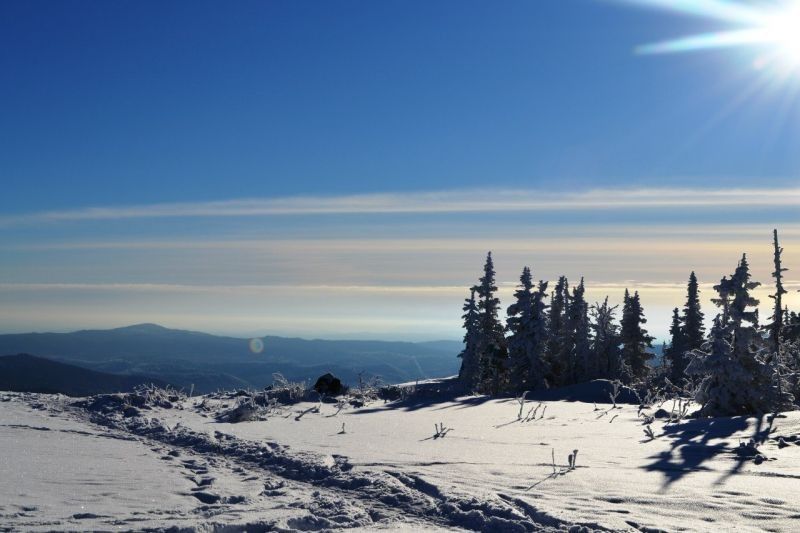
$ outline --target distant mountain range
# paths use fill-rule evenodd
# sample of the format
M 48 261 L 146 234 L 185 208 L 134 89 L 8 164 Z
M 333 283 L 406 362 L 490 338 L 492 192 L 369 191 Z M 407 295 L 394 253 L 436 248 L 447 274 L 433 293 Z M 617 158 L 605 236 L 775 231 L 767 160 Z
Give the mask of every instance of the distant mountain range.
M 193 385 L 198 392 L 206 392 L 222 388 L 248 387 L 260 388 L 272 383 L 273 373 L 280 373 L 292 381 L 310 381 L 326 372 L 332 372 L 346 383 L 356 384 L 360 373 L 366 378 L 378 375 L 386 384 L 451 375 L 458 371 L 459 361 L 457 355 L 463 347 L 459 341 L 405 342 L 326 340 L 310 340 L 272 336 L 262 337 L 263 351 L 255 354 L 251 349 L 251 339 L 220 336 L 197 332 L 169 329 L 153 324 L 141 324 L 109 330 L 85 330 L 68 333 L 33 333 L 0 335 L 0 354 L 26 353 L 106 373 L 149 376 L 187 388 Z
M 160 380 L 142 376 L 130 375 L 119 375 L 99 372 L 72 365 L 24 354 L 18 355 L 0 356 L 0 390 L 21 392 L 58 393 L 74 396 L 81 396 L 117 392 L 128 392 L 140 385 L 153 384 L 164 387 L 166 383 Z

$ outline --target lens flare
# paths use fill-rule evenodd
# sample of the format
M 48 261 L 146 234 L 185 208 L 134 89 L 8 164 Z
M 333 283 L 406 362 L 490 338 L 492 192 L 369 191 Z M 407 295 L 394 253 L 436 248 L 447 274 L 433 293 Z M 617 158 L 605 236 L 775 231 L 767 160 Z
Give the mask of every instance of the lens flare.
M 264 348 L 264 341 L 260 338 L 254 338 L 249 341 L 249 347 L 250 351 L 254 354 L 259 354 L 263 352 Z

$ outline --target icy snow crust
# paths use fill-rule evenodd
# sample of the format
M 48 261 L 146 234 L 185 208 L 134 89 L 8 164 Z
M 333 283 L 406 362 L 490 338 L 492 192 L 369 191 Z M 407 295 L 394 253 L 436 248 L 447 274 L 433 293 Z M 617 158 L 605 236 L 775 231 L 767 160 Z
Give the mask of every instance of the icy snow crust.
M 265 420 L 231 424 L 215 422 L 215 415 L 236 404 L 232 398 L 194 397 L 167 408 L 143 409 L 126 417 L 120 410 L 93 410 L 60 396 L 0 393 L 0 530 L 161 530 L 171 528 L 207 531 L 414 530 L 555 531 L 559 530 L 666 531 L 796 531 L 800 526 L 800 413 L 761 417 L 688 420 L 671 424 L 661 417 L 651 424 L 656 439 L 646 437 L 638 406 L 561 401 L 527 402 L 523 414 L 538 406 L 536 418 L 520 421 L 517 400 L 479 397 L 422 398 L 339 409 L 333 404 L 304 402 L 270 411 Z M 759 464 L 737 450 L 740 442 L 752 439 L 760 443 L 758 450 L 767 460 Z M 444 437 L 434 438 L 437 423 L 449 428 Z M 575 469 L 569 469 L 567 456 L 577 450 Z

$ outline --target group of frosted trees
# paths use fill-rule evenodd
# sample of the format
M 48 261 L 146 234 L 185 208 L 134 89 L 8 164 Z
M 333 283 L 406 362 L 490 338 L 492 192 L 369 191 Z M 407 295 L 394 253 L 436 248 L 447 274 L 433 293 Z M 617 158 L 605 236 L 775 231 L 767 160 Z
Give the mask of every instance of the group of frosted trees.
M 643 326 L 646 322 L 638 293 L 630 294 L 626 291 L 620 324 L 616 323 L 617 306 L 609 306 L 608 299 L 590 306 L 586 300 L 583 280 L 570 290 L 568 278 L 561 276 L 552 292 L 548 294 L 548 282 L 540 281 L 535 286 L 529 267 L 523 269 L 513 303 L 508 307 L 506 325 L 502 324 L 498 316 L 500 305 L 496 293 L 494 265 L 490 251 L 484 267 L 484 273 L 466 301 L 464 307 L 465 347 L 460 356 L 462 360 L 460 380 L 473 390 L 494 394 L 511 391 L 529 390 L 573 384 L 601 378 L 619 379 L 629 382 L 646 377 L 652 339 Z
M 782 296 L 787 292 L 783 285 L 782 250 L 774 231 L 775 291 L 773 313 L 768 324 L 760 328 L 756 307 L 759 302 L 750 294 L 759 283 L 752 281 L 746 256 L 742 257 L 733 274 L 724 277 L 714 288 L 718 296 L 711 300 L 720 310 L 706 335 L 697 279 L 693 271 L 689 277 L 685 306 L 674 310 L 670 331 L 671 341 L 664 349 L 663 365 L 654 369 L 649 363 L 653 339 L 644 327 L 646 321 L 638 292 L 631 294 L 626 290 L 621 311 L 606 300 L 590 305 L 586 299 L 583 279 L 573 288 L 563 275 L 550 292 L 546 280 L 535 284 L 529 267 L 523 269 L 513 302 L 507 309 L 505 326 L 499 318 L 500 302 L 496 296 L 495 273 L 491 252 L 487 256 L 483 275 L 466 300 L 463 309 L 465 335 L 459 379 L 472 390 L 490 394 L 499 394 L 563 386 L 598 379 L 616 379 L 642 387 L 667 385 L 676 390 L 691 391 L 705 415 L 733 415 L 774 411 L 794 408 L 794 397 L 800 397 L 800 317 L 783 307 Z

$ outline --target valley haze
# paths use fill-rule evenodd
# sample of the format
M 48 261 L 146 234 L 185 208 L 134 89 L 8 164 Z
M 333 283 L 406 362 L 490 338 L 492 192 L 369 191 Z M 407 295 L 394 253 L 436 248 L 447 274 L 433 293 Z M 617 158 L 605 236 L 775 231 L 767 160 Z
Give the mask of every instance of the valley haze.
M 360 376 L 364 380 L 378 379 L 387 384 L 411 381 L 455 374 L 458 369 L 458 355 L 463 347 L 461 341 L 397 342 L 381 341 L 311 340 L 270 336 L 246 339 L 164 328 L 154 324 L 141 324 L 108 330 L 84 330 L 68 333 L 33 333 L 0 335 L 0 355 L 26 353 L 107 373 L 148 376 L 187 390 L 191 388 L 202 393 L 220 389 L 243 388 L 261 389 L 273 383 L 273 374 L 279 373 L 291 381 L 307 382 L 310 386 L 320 375 L 330 372 L 352 386 L 357 384 Z

